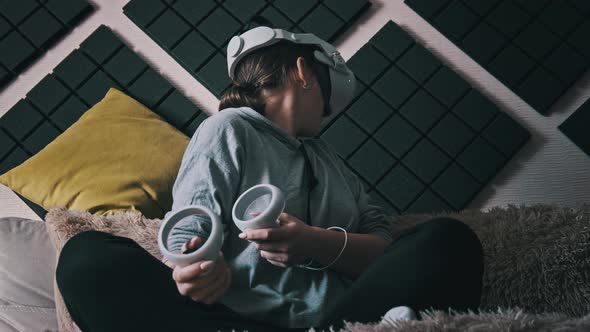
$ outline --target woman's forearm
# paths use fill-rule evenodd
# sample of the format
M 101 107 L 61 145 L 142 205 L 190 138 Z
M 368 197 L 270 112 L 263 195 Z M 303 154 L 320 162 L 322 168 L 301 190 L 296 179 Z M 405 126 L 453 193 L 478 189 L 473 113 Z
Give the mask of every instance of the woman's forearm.
M 378 235 L 353 233 L 349 232 L 347 244 L 339 259 L 329 268 L 344 274 L 355 280 L 378 256 L 382 255 L 389 242 Z M 330 264 L 339 254 L 344 244 L 345 234 L 340 230 L 329 230 L 311 225 L 309 235 L 308 256 L 323 266 Z

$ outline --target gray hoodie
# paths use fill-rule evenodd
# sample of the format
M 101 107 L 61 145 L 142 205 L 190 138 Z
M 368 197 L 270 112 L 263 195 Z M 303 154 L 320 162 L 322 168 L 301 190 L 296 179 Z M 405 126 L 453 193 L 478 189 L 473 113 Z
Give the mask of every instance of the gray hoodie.
M 330 269 L 315 271 L 297 267 L 284 268 L 273 265 L 261 256 L 253 243 L 238 237 L 240 231 L 231 219 L 232 208 L 239 195 L 254 185 L 265 183 L 273 184 L 282 190 L 286 199 L 285 211 L 306 222 L 308 178 L 309 173 L 305 173 L 305 159 L 299 145 L 304 144 L 313 172 L 318 182 L 311 192 L 311 225 L 324 228 L 339 226 L 350 232 L 376 234 L 391 242 L 392 234 L 387 214 L 381 207 L 369 204 L 369 198 L 360 179 L 348 169 L 329 144 L 321 138 L 294 138 L 267 118 L 248 107 L 224 109 L 203 121 L 191 139 L 185 152 L 173 190 L 173 212 L 189 205 L 201 205 L 207 207 L 220 216 L 224 225 L 224 244 L 222 250 L 232 272 L 232 284 L 220 302 L 236 312 L 253 319 L 269 322 L 275 325 L 294 328 L 316 326 L 328 302 L 343 292 L 354 281 Z M 197 234 L 206 240 L 210 230 L 210 223 L 202 217 L 194 216 L 189 227 L 173 232 L 170 242 L 173 250 L 179 249 L 182 244 Z

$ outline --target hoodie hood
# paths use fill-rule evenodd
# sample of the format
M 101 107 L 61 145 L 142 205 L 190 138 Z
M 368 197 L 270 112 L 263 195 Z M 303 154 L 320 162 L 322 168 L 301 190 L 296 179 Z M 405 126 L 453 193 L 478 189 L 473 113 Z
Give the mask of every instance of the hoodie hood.
M 237 108 L 229 108 L 222 111 L 235 113 L 239 115 L 244 119 L 254 126 L 267 132 L 268 132 L 283 142 L 289 147 L 295 149 L 299 149 L 302 142 L 303 138 L 296 138 L 292 136 L 286 131 L 282 128 L 278 126 L 268 118 L 249 107 L 241 107 Z

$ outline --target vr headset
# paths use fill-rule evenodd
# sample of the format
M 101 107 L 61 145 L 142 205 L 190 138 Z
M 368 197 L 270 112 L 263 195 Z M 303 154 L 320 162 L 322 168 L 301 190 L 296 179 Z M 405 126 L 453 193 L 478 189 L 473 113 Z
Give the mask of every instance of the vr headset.
M 323 115 L 325 117 L 342 110 L 353 99 L 356 83 L 354 73 L 348 68 L 340 53 L 330 44 L 311 33 L 293 33 L 285 30 L 272 28 L 267 26 L 258 26 L 238 35 L 233 36 L 227 47 L 228 76 L 234 81 L 235 75 L 235 69 L 240 60 L 249 53 L 257 49 L 274 44 L 282 40 L 287 40 L 291 42 L 316 46 L 317 49 L 313 52 L 315 60 L 312 64 L 318 77 L 324 100 L 325 107 Z

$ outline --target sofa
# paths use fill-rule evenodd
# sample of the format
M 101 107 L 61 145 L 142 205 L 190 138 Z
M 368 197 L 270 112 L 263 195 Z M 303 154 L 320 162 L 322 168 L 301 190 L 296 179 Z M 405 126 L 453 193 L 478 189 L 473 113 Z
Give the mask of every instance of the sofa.
M 517 331 L 590 331 L 590 203 L 574 207 L 537 204 L 533 205 L 511 205 L 483 210 L 466 210 L 448 213 L 391 216 L 392 227 L 400 230 L 441 215 L 451 216 L 463 221 L 473 229 L 481 240 L 484 251 L 484 284 L 479 312 L 426 312 L 421 321 L 398 322 L 392 325 L 366 324 L 347 322 L 346 331 L 384 331 L 463 330 L 492 331 L 496 330 Z M 54 208 L 47 214 L 45 222 L 13 217 L 0 219 L 0 331 L 62 331 L 66 328 L 63 324 L 58 328 L 56 305 L 53 286 L 56 252 L 50 236 L 57 234 L 69 236 L 84 230 L 95 229 L 131 237 L 154 255 L 158 256 L 155 236 L 159 220 L 147 218 L 136 212 L 127 212 L 106 216 L 93 215 L 84 211 Z M 135 229 L 125 226 L 126 221 L 134 224 Z
M 55 265 L 55 251 L 50 241 L 44 222 L 17 217 L 0 218 L 0 331 L 12 332 L 37 331 L 58 331 L 52 279 Z

